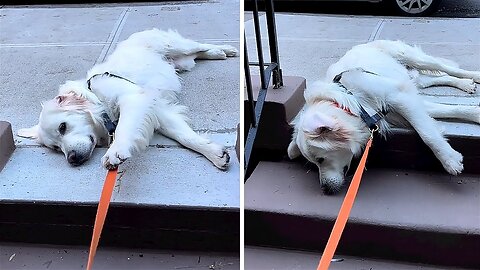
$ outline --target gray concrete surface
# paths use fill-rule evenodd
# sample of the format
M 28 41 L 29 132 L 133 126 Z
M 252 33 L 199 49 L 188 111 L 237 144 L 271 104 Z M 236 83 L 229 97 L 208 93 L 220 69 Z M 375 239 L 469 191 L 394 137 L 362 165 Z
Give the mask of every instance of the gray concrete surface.
M 40 102 L 54 97 L 60 84 L 67 80 L 82 78 L 91 66 L 101 61 L 112 52 L 116 44 L 135 32 L 156 27 L 162 29 L 175 29 L 184 36 L 202 42 L 239 46 L 239 0 L 222 0 L 195 2 L 173 2 L 134 4 L 116 4 L 33 6 L 3 6 L 0 10 L 0 119 L 12 122 L 13 131 L 36 124 L 41 109 Z M 230 169 L 225 172 L 218 170 L 199 154 L 181 147 L 175 142 L 158 135 L 153 140 L 147 151 L 127 161 L 120 168 L 124 173 L 117 186 L 113 201 L 145 204 L 226 207 L 239 208 L 239 166 L 234 150 L 236 135 L 236 127 L 239 122 L 239 58 L 230 58 L 225 61 L 199 61 L 195 69 L 181 75 L 184 87 L 180 96 L 181 102 L 189 107 L 188 115 L 194 129 L 220 143 L 226 144 L 232 157 Z M 100 159 L 106 149 L 97 149 L 91 159 L 81 167 L 71 167 L 61 154 L 57 154 L 29 140 L 15 137 L 17 149 L 0 175 L 0 199 L 93 202 L 98 200 L 106 170 L 101 168 Z
M 231 270 L 240 268 L 240 260 L 236 254 L 230 253 L 184 252 L 180 251 L 135 249 L 118 249 L 99 247 L 94 262 L 93 269 L 113 270 L 132 269 L 152 270 L 155 269 L 181 269 L 204 270 L 214 269 Z M 12 243 L 0 243 L 0 268 L 3 270 L 37 270 L 41 269 L 58 270 L 85 269 L 88 256 L 88 247 L 40 245 Z
M 480 18 L 453 19 L 447 18 L 414 18 L 328 15 L 277 13 L 276 20 L 280 59 L 280 63 L 284 75 L 302 76 L 307 79 L 307 89 L 310 83 L 323 77 L 328 67 L 339 59 L 353 46 L 375 40 L 382 39 L 402 40 L 412 45 L 419 45 L 426 53 L 455 61 L 463 68 L 471 70 L 480 70 Z M 480 85 L 477 85 L 477 93 L 471 95 L 451 87 L 432 87 L 422 90 L 421 94 L 427 99 L 449 104 L 463 104 L 475 106 L 480 105 Z M 447 134 L 480 134 L 480 125 L 465 123 L 452 123 L 442 122 Z M 245 30 L 250 61 L 256 61 L 257 56 L 251 12 L 246 12 Z M 262 40 L 266 61 L 269 61 L 265 16 L 263 13 L 260 18 L 262 29 Z M 252 68 L 252 74 L 258 74 L 257 68 Z
M 480 177 L 466 174 L 453 177 L 445 173 L 416 172 L 409 170 L 368 168 L 363 176 L 361 186 L 350 215 L 349 222 L 355 223 L 372 224 L 417 230 L 464 233 L 469 234 L 480 234 Z M 325 195 L 320 187 L 317 171 L 308 169 L 298 162 L 272 162 L 262 161 L 249 179 L 245 185 L 245 208 L 277 213 L 287 213 L 305 217 L 319 217 L 332 220 L 336 218 L 347 188 L 343 188 L 338 195 L 333 196 Z M 438 205 L 442 205 L 440 213 Z
M 321 254 L 310 252 L 292 250 L 267 248 L 251 246 L 246 246 L 245 251 L 245 270 L 259 270 L 264 269 L 287 270 L 296 269 L 294 270 L 315 269 L 318 265 Z M 459 269 L 461 268 L 442 267 L 391 261 L 369 259 L 347 256 L 335 256 L 334 259 L 341 259 L 341 261 L 331 263 L 329 269 L 335 270 L 339 270 L 343 269 L 348 270 L 388 269 L 395 270 L 434 270 Z

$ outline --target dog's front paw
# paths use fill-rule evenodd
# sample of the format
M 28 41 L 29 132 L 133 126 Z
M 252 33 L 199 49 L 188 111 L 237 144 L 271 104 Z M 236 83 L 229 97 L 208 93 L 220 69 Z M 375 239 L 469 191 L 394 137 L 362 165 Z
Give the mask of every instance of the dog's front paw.
M 458 152 L 452 149 L 452 151 L 446 156 L 445 156 L 443 161 L 442 162 L 443 166 L 447 172 L 453 175 L 457 175 L 463 171 L 463 155 Z
M 219 48 L 225 53 L 227 57 L 231 57 L 238 56 L 238 51 L 235 47 L 228 45 L 223 45 Z
M 209 160 L 218 168 L 222 170 L 226 170 L 228 167 L 230 159 L 230 157 L 226 148 L 220 145 L 214 144 L 213 143 L 213 148 L 211 153 L 208 157 Z
M 121 164 L 127 159 L 131 157 L 131 155 L 130 151 L 116 147 L 113 144 L 107 151 L 105 155 L 102 158 L 102 165 L 107 169 L 113 169 L 117 167 Z

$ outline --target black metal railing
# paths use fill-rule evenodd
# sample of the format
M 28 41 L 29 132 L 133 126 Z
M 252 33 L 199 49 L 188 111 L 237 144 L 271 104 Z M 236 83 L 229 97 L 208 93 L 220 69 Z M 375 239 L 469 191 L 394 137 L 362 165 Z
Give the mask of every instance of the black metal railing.
M 255 37 L 258 57 L 258 62 L 249 62 L 246 42 L 247 42 L 245 34 L 244 55 L 244 64 L 248 103 L 246 108 L 249 112 L 250 116 L 250 126 L 245 143 L 244 159 L 244 169 L 246 173 L 248 167 L 258 129 L 267 92 L 271 77 L 273 80 L 273 88 L 279 88 L 283 85 L 282 72 L 280 68 L 276 30 L 274 9 L 273 4 L 273 0 L 264 0 L 265 6 L 265 12 L 267 27 L 271 63 L 265 63 L 263 56 L 262 40 L 258 12 L 258 5 L 257 0 L 253 0 L 253 16 Z M 260 87 L 256 103 L 254 102 L 250 71 L 250 66 L 258 66 L 260 75 Z

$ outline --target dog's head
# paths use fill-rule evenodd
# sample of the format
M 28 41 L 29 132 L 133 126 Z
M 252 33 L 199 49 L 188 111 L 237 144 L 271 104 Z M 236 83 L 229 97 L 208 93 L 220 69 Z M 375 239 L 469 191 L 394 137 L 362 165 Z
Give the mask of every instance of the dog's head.
M 318 167 L 321 186 L 326 194 L 333 194 L 338 192 L 341 188 L 344 182 L 345 175 L 349 168 L 352 158 L 356 155 L 360 154 L 362 146 L 368 138 L 369 134 L 361 131 L 364 127 L 358 118 L 349 114 L 342 109 L 335 107 L 330 101 L 325 101 L 309 105 L 305 109 L 298 117 L 295 124 L 295 131 L 291 142 L 288 148 L 288 155 L 292 159 L 302 155 L 307 159 Z
M 30 128 L 20 129 L 17 135 L 23 137 L 34 139 L 38 142 L 54 150 L 63 152 L 68 162 L 72 165 L 77 166 L 83 164 L 91 155 L 96 145 L 101 141 L 102 135 L 97 122 L 91 110 L 91 103 L 85 98 L 72 92 L 58 96 L 53 99 L 43 103 L 41 112 L 38 124 Z

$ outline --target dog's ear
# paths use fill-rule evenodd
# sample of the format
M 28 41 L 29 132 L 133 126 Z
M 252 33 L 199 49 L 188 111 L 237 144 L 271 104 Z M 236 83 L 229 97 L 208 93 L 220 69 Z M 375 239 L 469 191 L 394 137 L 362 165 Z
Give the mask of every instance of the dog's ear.
M 305 116 L 302 123 L 302 129 L 304 133 L 308 136 L 313 137 L 317 137 L 321 135 L 326 135 L 334 129 L 336 121 L 332 117 L 318 113 L 312 113 Z
M 26 128 L 18 130 L 17 135 L 17 136 L 25 138 L 34 139 L 38 139 L 38 125 L 36 125 L 30 128 Z
M 339 143 L 345 143 L 351 140 L 351 133 L 335 118 L 331 116 L 323 114 L 318 113 L 314 113 L 309 115 L 303 119 L 302 128 L 305 135 L 311 139 L 325 139 L 336 142 L 339 146 Z
M 288 156 L 290 159 L 294 159 L 300 156 L 301 154 L 300 150 L 296 142 L 295 141 L 295 137 L 290 143 L 287 150 Z
M 67 109 L 81 109 L 86 108 L 87 103 L 88 103 L 87 99 L 72 92 L 66 94 L 55 97 L 55 99 L 59 106 L 64 108 Z

